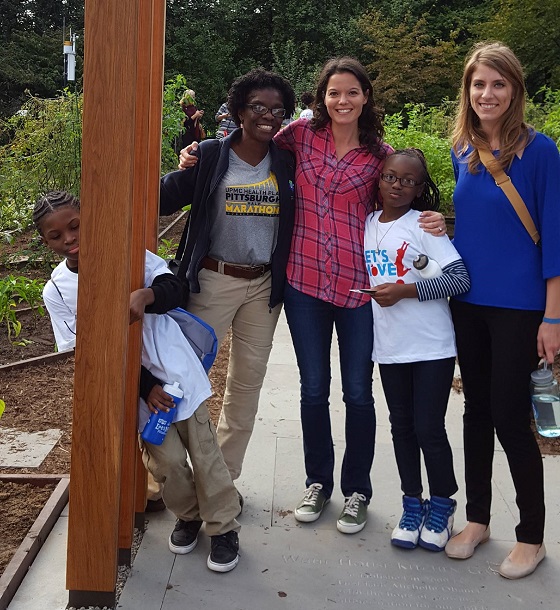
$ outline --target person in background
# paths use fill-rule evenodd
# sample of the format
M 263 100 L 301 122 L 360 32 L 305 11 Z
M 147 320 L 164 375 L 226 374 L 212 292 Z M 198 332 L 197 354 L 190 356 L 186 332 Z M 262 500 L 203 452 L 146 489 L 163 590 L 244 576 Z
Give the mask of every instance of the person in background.
M 220 107 L 218 111 L 215 116 L 215 120 L 219 123 L 218 129 L 216 134 L 216 138 L 220 139 L 230 134 L 237 127 L 230 114 L 228 109 L 227 100 Z
M 365 231 L 365 263 L 371 285 L 374 328 L 372 360 L 378 363 L 390 417 L 393 444 L 403 493 L 403 515 L 390 536 L 393 545 L 408 549 L 419 546 L 434 551 L 443 551 L 452 531 L 456 501 L 452 499 L 458 488 L 454 473 L 452 453 L 445 427 L 445 418 L 455 366 L 456 350 L 448 297 L 469 290 L 469 280 L 464 264 L 448 238 L 435 237 L 421 230 L 417 221 L 421 211 L 439 209 L 439 191 L 429 175 L 424 155 L 417 149 L 403 149 L 393 153 L 384 161 L 379 189 L 383 208 L 367 217 Z M 436 270 L 428 279 L 413 263 L 420 254 L 427 256 Z M 424 459 L 431 498 L 424 500 L 422 494 L 421 453 Z
M 547 553 L 543 542 L 545 517 L 543 466 L 538 444 L 531 429 L 530 374 L 537 366 L 540 357 L 552 364 L 560 346 L 560 155 L 554 142 L 524 122 L 526 94 L 521 64 L 510 48 L 498 42 L 477 44 L 466 59 L 453 135 L 452 159 L 456 182 L 454 201 L 456 216 L 454 244 L 465 263 L 471 279 L 470 291 L 452 298 L 451 303 L 465 400 L 464 439 L 467 523 L 463 531 L 449 541 L 445 550 L 448 556 L 457 559 L 468 559 L 478 545 L 489 540 L 492 496 L 492 467 L 495 432 L 505 452 L 515 488 L 519 517 L 516 533 L 517 542 L 498 570 L 503 577 L 511 579 L 522 578 L 535 570 Z M 490 172 L 482 163 L 479 151 L 488 151 L 492 158 L 488 167 L 505 171 L 524 202 L 540 234 L 540 244 L 536 246 L 514 208 Z
M 300 113 L 299 118 L 306 119 L 310 120 L 313 116 L 313 111 L 310 107 L 314 99 L 313 93 L 309 92 L 305 92 L 301 94 L 300 100 L 303 106 L 303 108 Z
M 181 137 L 182 146 L 184 147 L 190 144 L 194 141 L 202 141 L 206 136 L 201 124 L 201 120 L 204 114 L 204 110 L 201 110 L 196 107 L 195 92 L 191 89 L 187 89 L 184 93 L 180 101 L 181 108 L 186 115 L 183 125 L 185 130 Z

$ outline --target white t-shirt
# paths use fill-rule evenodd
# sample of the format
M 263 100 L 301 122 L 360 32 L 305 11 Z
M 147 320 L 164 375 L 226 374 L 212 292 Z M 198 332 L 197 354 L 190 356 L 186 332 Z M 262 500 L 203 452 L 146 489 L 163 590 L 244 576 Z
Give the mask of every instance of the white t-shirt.
M 178 382 L 185 395 L 176 408 L 174 422 L 188 419 L 203 401 L 210 397 L 212 393 L 210 383 L 202 365 L 177 323 L 170 316 L 163 314 L 144 314 L 142 337 L 142 365 L 164 383 Z M 43 291 L 43 299 L 50 316 L 59 352 L 75 348 L 78 281 L 78 273 L 72 272 L 63 260 L 54 270 Z M 164 273 L 171 273 L 164 260 L 146 250 L 145 279 L 145 287 L 151 286 L 155 277 Z M 144 400 L 140 397 L 138 431 L 143 429 L 151 413 Z
M 43 290 L 43 300 L 50 316 L 58 352 L 67 351 L 75 348 L 78 280 L 78 273 L 70 270 L 64 260 L 54 269 L 49 280 Z
M 313 118 L 313 110 L 309 108 L 305 108 L 307 109 L 302 110 L 299 116 L 299 118 L 303 118 L 309 120 Z
M 403 363 L 443 359 L 456 356 L 454 331 L 447 298 L 421 302 L 414 298 L 406 298 L 389 307 L 381 307 L 372 299 L 374 322 L 374 344 L 372 360 L 381 364 Z M 441 268 L 461 258 L 447 236 L 435 237 L 423 231 L 418 225 L 419 211 L 411 210 L 391 223 L 378 223 L 381 212 L 370 214 L 366 220 L 364 244 L 366 266 L 372 287 L 387 283 L 414 283 L 423 280 L 411 263 L 420 252 L 437 261 Z

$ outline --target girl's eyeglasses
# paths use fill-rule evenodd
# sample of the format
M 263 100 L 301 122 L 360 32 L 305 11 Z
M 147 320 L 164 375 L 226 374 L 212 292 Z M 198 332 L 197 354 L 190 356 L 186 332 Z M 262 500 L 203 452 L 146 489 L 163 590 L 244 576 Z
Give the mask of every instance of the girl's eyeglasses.
M 394 184 L 397 180 L 400 182 L 401 186 L 410 188 L 424 184 L 424 182 L 418 182 L 412 179 L 406 178 L 400 178 L 392 174 L 382 173 L 381 175 L 381 179 L 386 182 L 390 184 Z
M 273 108 L 271 109 L 263 105 L 259 104 L 246 104 L 246 106 L 252 110 L 255 114 L 260 115 L 264 115 L 269 111 L 274 117 L 278 118 L 282 118 L 285 116 L 286 112 L 285 108 Z

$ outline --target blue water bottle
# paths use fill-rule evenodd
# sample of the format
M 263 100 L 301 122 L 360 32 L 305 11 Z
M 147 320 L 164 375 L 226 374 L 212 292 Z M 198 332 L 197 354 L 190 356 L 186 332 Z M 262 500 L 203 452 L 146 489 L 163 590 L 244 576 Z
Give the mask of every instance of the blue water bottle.
M 142 439 L 154 445 L 161 445 L 170 426 L 175 416 L 175 409 L 178 404 L 183 398 L 183 391 L 181 390 L 178 381 L 171 384 L 165 384 L 162 389 L 173 398 L 174 406 L 168 412 L 160 411 L 157 413 L 152 413 L 141 435 Z

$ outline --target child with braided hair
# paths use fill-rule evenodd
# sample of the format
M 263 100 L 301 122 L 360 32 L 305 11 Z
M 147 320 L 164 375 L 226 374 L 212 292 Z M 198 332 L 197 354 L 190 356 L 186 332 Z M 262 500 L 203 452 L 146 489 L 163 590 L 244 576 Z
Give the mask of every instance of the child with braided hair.
M 424 155 L 417 149 L 396 150 L 385 159 L 378 188 L 384 206 L 367 217 L 365 233 L 365 262 L 370 281 L 374 322 L 373 360 L 379 363 L 381 378 L 389 410 L 394 449 L 403 493 L 403 516 L 391 535 L 392 544 L 410 550 L 418 545 L 433 551 L 443 551 L 451 534 L 456 503 L 451 497 L 457 490 L 451 450 L 445 430 L 445 415 L 453 377 L 456 352 L 453 328 L 447 297 L 467 291 L 470 285 L 468 274 L 460 257 L 447 236 L 435 237 L 419 228 L 418 217 L 422 211 L 439 209 L 439 192 L 429 175 Z M 412 262 L 421 254 L 438 263 L 443 273 L 426 280 Z M 421 451 L 426 465 L 431 496 L 429 500 L 423 500 L 420 458 Z
M 208 568 L 216 572 L 229 572 L 237 566 L 239 555 L 238 524 L 236 518 L 240 511 L 238 497 L 217 442 L 215 430 L 209 419 L 206 401 L 211 395 L 210 383 L 202 364 L 172 315 L 149 315 L 167 313 L 179 306 L 184 299 L 182 282 L 169 271 L 164 260 L 146 250 L 144 287 L 132 292 L 130 298 L 130 324 L 143 319 L 142 365 L 140 374 L 139 431 L 143 429 L 151 413 L 177 408 L 174 418 L 161 446 L 141 440 L 143 462 L 155 480 L 163 485 L 163 501 L 178 519 L 168 542 L 169 550 L 176 554 L 189 554 L 197 545 L 199 531 L 204 521 L 206 534 L 211 537 L 211 550 L 207 560 Z M 76 197 L 64 191 L 52 191 L 40 198 L 34 206 L 33 221 L 45 244 L 64 259 L 54 270 L 44 289 L 43 298 L 50 317 L 59 351 L 73 349 L 76 338 L 80 204 Z M 185 395 L 176 406 L 162 386 L 165 381 L 178 381 Z

